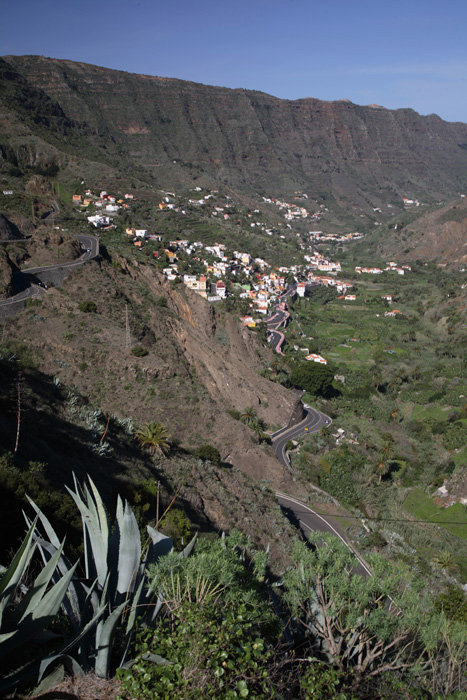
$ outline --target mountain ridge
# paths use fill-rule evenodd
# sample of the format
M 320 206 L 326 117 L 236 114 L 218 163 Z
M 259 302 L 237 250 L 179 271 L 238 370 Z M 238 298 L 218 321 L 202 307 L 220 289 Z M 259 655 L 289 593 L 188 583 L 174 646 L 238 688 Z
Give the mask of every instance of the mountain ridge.
M 467 185 L 467 123 L 445 122 L 437 115 L 421 116 L 411 109 L 390 110 L 358 105 L 344 100 L 328 102 L 308 97 L 293 101 L 280 99 L 259 91 L 208 86 L 175 78 L 138 75 L 66 60 L 23 56 L 6 56 L 1 60 L 31 88 L 48 97 L 57 108 L 57 120 L 70 133 L 70 141 L 55 132 L 52 136 L 62 149 L 76 143 L 75 156 L 100 161 L 120 172 L 127 172 L 149 183 L 178 187 L 195 180 L 208 187 L 220 184 L 251 193 L 289 194 L 299 189 L 306 190 L 313 196 L 334 204 L 342 219 L 357 219 L 361 212 L 367 217 L 377 205 L 400 203 L 404 195 L 433 202 L 454 196 Z M 14 104 L 7 115 L 12 124 L 19 113 Z M 8 130 L 3 126 L 0 137 L 8 140 Z M 28 158 L 35 159 L 33 150 Z

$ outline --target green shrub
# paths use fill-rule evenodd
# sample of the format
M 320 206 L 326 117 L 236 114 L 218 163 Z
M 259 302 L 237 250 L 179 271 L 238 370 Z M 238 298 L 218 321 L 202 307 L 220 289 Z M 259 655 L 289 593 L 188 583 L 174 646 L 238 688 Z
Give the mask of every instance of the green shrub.
M 88 300 L 84 300 L 86 301 L 83 301 L 78 304 L 78 308 L 81 312 L 88 313 L 95 313 L 97 312 L 97 308 L 96 304 L 92 301 Z
M 0 345 L 0 361 L 4 361 L 9 364 L 17 365 L 23 369 L 33 368 L 35 365 L 31 352 L 27 346 L 23 341 L 11 338 L 5 341 Z
M 213 446 L 209 444 L 204 444 L 206 445 L 202 445 L 196 449 L 195 454 L 200 459 L 209 461 L 216 465 L 220 465 L 221 461 L 221 456 L 218 450 Z
M 328 366 L 309 361 L 307 361 L 294 368 L 290 376 L 290 382 L 296 387 L 304 390 L 313 395 L 325 395 L 331 389 L 334 376 L 334 372 Z
M 141 630 L 138 642 L 138 654 L 135 664 L 128 670 L 119 669 L 117 676 L 122 682 L 122 697 L 132 697 L 141 700 L 158 698 L 166 700 L 198 700 L 202 698 L 220 700 L 249 697 L 258 700 L 265 700 L 274 696 L 267 668 L 272 652 L 263 638 L 259 636 L 261 621 L 258 610 L 252 605 L 240 604 L 230 601 L 221 605 L 216 601 L 209 599 L 203 602 L 183 602 L 170 618 L 166 619 L 153 630 Z M 168 660 L 168 664 L 155 664 L 145 659 L 148 654 L 156 654 Z
M 38 306 L 42 306 L 42 301 L 41 299 L 31 298 L 27 298 L 25 304 L 26 308 L 28 308 Z
M 165 535 L 171 538 L 176 549 L 181 549 L 183 546 L 189 539 L 192 527 L 190 520 L 182 510 L 172 509 L 163 518 L 159 523 L 159 530 Z
M 461 588 L 450 585 L 446 592 L 440 594 L 435 601 L 435 610 L 440 613 L 442 610 L 449 619 L 467 624 L 467 595 Z
M 136 357 L 143 357 L 147 355 L 148 355 L 148 350 L 139 345 L 132 347 L 131 352 L 131 354 L 135 356 Z

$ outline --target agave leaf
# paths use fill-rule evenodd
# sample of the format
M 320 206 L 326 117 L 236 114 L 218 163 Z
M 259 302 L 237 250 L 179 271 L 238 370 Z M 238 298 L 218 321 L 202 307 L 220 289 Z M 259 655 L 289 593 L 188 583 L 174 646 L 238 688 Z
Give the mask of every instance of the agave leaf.
M 110 598 L 113 602 L 117 602 L 117 588 L 119 573 L 119 565 L 118 567 L 121 536 L 124 514 L 122 501 L 119 495 L 117 497 L 116 520 L 113 527 L 112 534 L 109 541 L 108 560 L 111 566 L 110 575 Z
M 197 534 L 196 532 L 194 536 L 192 539 L 186 547 L 180 552 L 180 556 L 183 558 L 188 558 L 190 555 L 195 545 L 197 538 Z
M 19 631 L 16 629 L 8 633 L 0 634 L 0 646 L 5 642 L 12 638 L 18 632 Z
M 171 552 L 173 548 L 173 543 L 170 537 L 164 535 L 148 525 L 147 527 L 147 531 L 151 539 L 148 555 L 147 559 L 149 563 L 154 563 L 158 558 Z
M 158 597 L 157 602 L 154 607 L 150 618 L 152 623 L 156 619 L 164 603 L 164 599 L 159 594 Z
M 107 678 L 110 666 L 113 637 L 115 633 L 117 624 L 126 606 L 126 602 L 124 602 L 114 610 L 102 625 L 100 631 L 99 638 L 97 644 L 97 652 L 95 668 L 95 672 L 97 676 Z
M 12 617 L 13 624 L 18 624 L 32 612 L 40 602 L 44 596 L 57 566 L 63 547 L 64 542 L 54 554 L 46 565 L 42 569 L 32 585 L 17 607 Z
M 145 581 L 144 577 L 142 577 L 139 585 L 133 597 L 130 610 L 129 611 L 125 635 L 124 651 L 122 657 L 120 665 L 124 663 L 128 652 L 136 621 L 136 614 L 138 609 L 138 605 L 142 592 Z
M 83 487 L 84 496 L 83 501 L 86 505 L 97 522 L 99 521 L 99 517 L 95 502 L 94 501 L 88 487 L 85 483 Z
M 108 542 L 109 536 L 109 527 L 107 517 L 103 503 L 99 493 L 92 479 L 88 475 L 88 480 L 89 480 L 94 497 L 95 504 L 97 509 L 100 528 L 104 541 Z
M 84 674 L 83 670 L 73 657 L 62 653 L 47 657 L 47 658 L 41 661 L 38 680 L 41 681 L 51 664 L 54 664 L 60 661 L 62 664 L 60 668 L 65 669 L 74 676 L 83 676 Z M 38 694 L 39 692 L 43 692 L 49 688 L 42 689 L 42 682 L 39 687 L 35 689 L 34 694 Z M 50 678 L 50 674 L 49 676 L 46 678 Z
M 34 535 L 34 539 L 39 548 L 44 565 L 52 557 L 56 550 L 60 548 L 60 541 L 56 533 L 49 520 L 31 498 L 27 496 L 29 502 L 35 511 L 48 539 L 46 540 L 36 534 Z M 75 629 L 80 625 L 80 611 L 82 600 L 81 591 L 71 582 L 67 595 L 64 599 L 63 604 L 66 615 Z M 60 576 L 63 576 L 71 567 L 71 563 L 63 553 L 63 550 L 59 559 L 57 569 L 53 574 L 52 581 L 57 582 Z M 30 523 L 29 518 L 24 514 L 26 521 Z
M 117 501 L 117 505 L 116 514 L 117 524 L 118 522 L 119 526 L 123 519 L 124 513 L 123 507 L 123 503 L 121 498 L 118 494 Z
M 142 578 L 136 591 L 133 597 L 129 611 L 126 629 L 126 635 L 131 635 L 135 625 L 137 611 L 143 588 L 146 580 Z
M 82 668 L 89 670 L 92 666 L 93 659 L 91 657 L 91 653 L 88 648 L 86 637 L 99 622 L 107 607 L 106 603 L 93 610 L 90 603 L 97 580 L 96 580 L 89 590 L 81 618 L 81 625 L 77 632 L 58 649 L 55 650 L 54 655 L 66 655 L 79 644 L 80 645 L 79 652 Z M 89 618 L 89 610 L 92 616 Z M 44 662 L 51 658 L 47 657 Z
M 141 658 L 146 661 L 150 661 L 157 664 L 167 666 L 172 665 L 174 663 L 156 654 L 150 653 L 149 652 L 144 654 Z M 134 664 L 136 660 L 131 660 L 120 666 L 127 670 L 131 668 Z
M 33 540 L 34 532 L 37 521 L 37 517 L 32 524 L 18 551 L 12 561 L 10 565 L 0 580 L 0 626 L 2 621 L 3 612 L 5 608 L 10 602 L 12 596 L 17 587 L 30 560 L 35 547 Z
M 147 660 L 157 664 L 166 666 L 171 665 L 174 663 L 170 661 L 159 655 L 152 653 L 147 653 L 143 655 L 143 660 Z
M 118 564 L 118 580 L 117 589 L 118 593 L 124 594 L 134 590 L 141 561 L 141 547 L 140 534 L 137 522 L 133 512 L 126 502 L 123 516 L 120 526 L 120 542 Z
M 28 501 L 32 507 L 36 512 L 37 517 L 39 518 L 40 522 L 43 527 L 47 537 L 51 544 L 58 550 L 60 546 L 60 540 L 50 522 L 41 510 L 29 496 L 27 496 Z
M 16 629 L 15 634 L 9 638 L 5 638 L 1 640 L 0 651 L 0 656 L 4 656 L 23 643 L 32 639 L 49 625 L 58 611 L 77 564 L 41 598 L 27 616 L 22 618 Z
M 63 598 L 66 593 L 69 584 L 74 574 L 78 562 L 73 566 L 61 580 L 52 587 L 41 599 L 36 605 L 32 611 L 32 619 L 37 620 L 46 617 L 54 616 L 58 612 Z
M 68 491 L 72 497 L 81 513 L 83 524 L 83 529 L 88 536 L 93 555 L 91 559 L 88 551 L 86 559 L 86 572 L 87 578 L 94 578 L 91 574 L 94 568 L 100 585 L 103 586 L 107 576 L 108 568 L 107 558 L 108 550 L 108 528 L 103 532 L 100 527 L 100 522 L 94 507 L 91 511 L 78 494 L 67 487 Z
M 86 521 L 81 513 L 83 528 L 84 552 L 86 577 L 93 580 L 98 574 L 96 563 L 95 555 L 93 551 L 93 538 L 92 534 L 86 525 Z M 73 472 L 73 477 L 75 489 L 75 494 L 88 510 L 94 523 L 98 524 L 98 517 L 95 505 L 86 486 L 82 487 Z
M 55 685 L 63 681 L 65 676 L 65 668 L 63 664 L 56 668 L 45 678 L 39 684 L 34 691 L 34 695 L 41 694 L 46 692 Z M 43 674 L 41 672 L 40 677 L 41 678 Z M 78 667 L 79 669 L 79 664 L 76 664 Z
M 77 581 L 73 579 L 70 584 L 67 594 L 62 603 L 66 616 L 75 629 L 80 625 L 81 615 L 84 599 L 82 586 L 78 585 Z M 41 554 L 44 564 L 53 556 L 56 551 L 54 545 L 40 537 L 35 536 L 35 541 Z M 57 568 L 52 577 L 52 582 L 57 582 L 61 576 L 65 575 L 70 569 L 72 565 L 62 552 L 57 565 Z
M 37 677 L 39 665 L 36 659 L 21 665 L 10 672 L 6 672 L 0 680 L 0 697 L 4 697 L 7 692 L 12 690 L 20 683 L 24 684 L 28 682 L 32 684 L 37 680 Z

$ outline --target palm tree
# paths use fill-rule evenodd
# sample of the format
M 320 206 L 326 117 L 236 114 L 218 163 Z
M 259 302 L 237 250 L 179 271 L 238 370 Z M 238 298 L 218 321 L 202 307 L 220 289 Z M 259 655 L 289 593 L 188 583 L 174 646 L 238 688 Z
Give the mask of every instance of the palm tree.
M 447 570 L 449 572 L 456 572 L 460 569 L 458 565 L 454 559 L 452 553 L 446 550 L 442 550 L 437 553 L 437 555 L 432 559 L 432 563 L 436 565 L 438 568 Z
M 140 427 L 137 431 L 135 436 L 142 446 L 148 449 L 151 454 L 166 454 L 170 449 L 170 436 L 164 426 L 157 422 L 153 421 L 145 425 Z
M 245 408 L 240 417 L 240 421 L 244 423 L 250 427 L 257 422 L 257 412 L 253 407 L 249 406 L 249 407 Z
M 379 482 L 377 483 L 381 483 L 382 479 L 382 477 L 389 473 L 390 469 L 390 467 L 389 463 L 385 457 L 382 453 L 378 461 L 377 465 L 379 472 Z
M 250 430 L 251 428 L 256 434 L 260 442 L 267 441 L 269 437 L 265 432 L 266 428 L 265 422 L 261 419 L 257 419 L 249 423 Z
M 381 453 L 386 461 L 389 460 L 392 454 L 392 450 L 393 440 L 391 436 L 385 438 L 385 440 L 381 448 Z

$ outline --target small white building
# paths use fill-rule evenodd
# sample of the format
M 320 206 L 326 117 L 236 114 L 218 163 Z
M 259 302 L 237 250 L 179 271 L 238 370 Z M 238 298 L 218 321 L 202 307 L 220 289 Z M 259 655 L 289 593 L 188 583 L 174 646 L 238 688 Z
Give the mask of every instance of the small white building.
M 311 354 L 306 356 L 305 360 L 313 361 L 322 364 L 327 364 L 327 360 L 321 356 L 317 354 Z
M 110 225 L 110 221 L 109 217 L 103 216 L 99 214 L 95 214 L 95 215 L 87 217 L 88 221 L 93 224 L 96 228 L 103 228 L 109 225 Z

